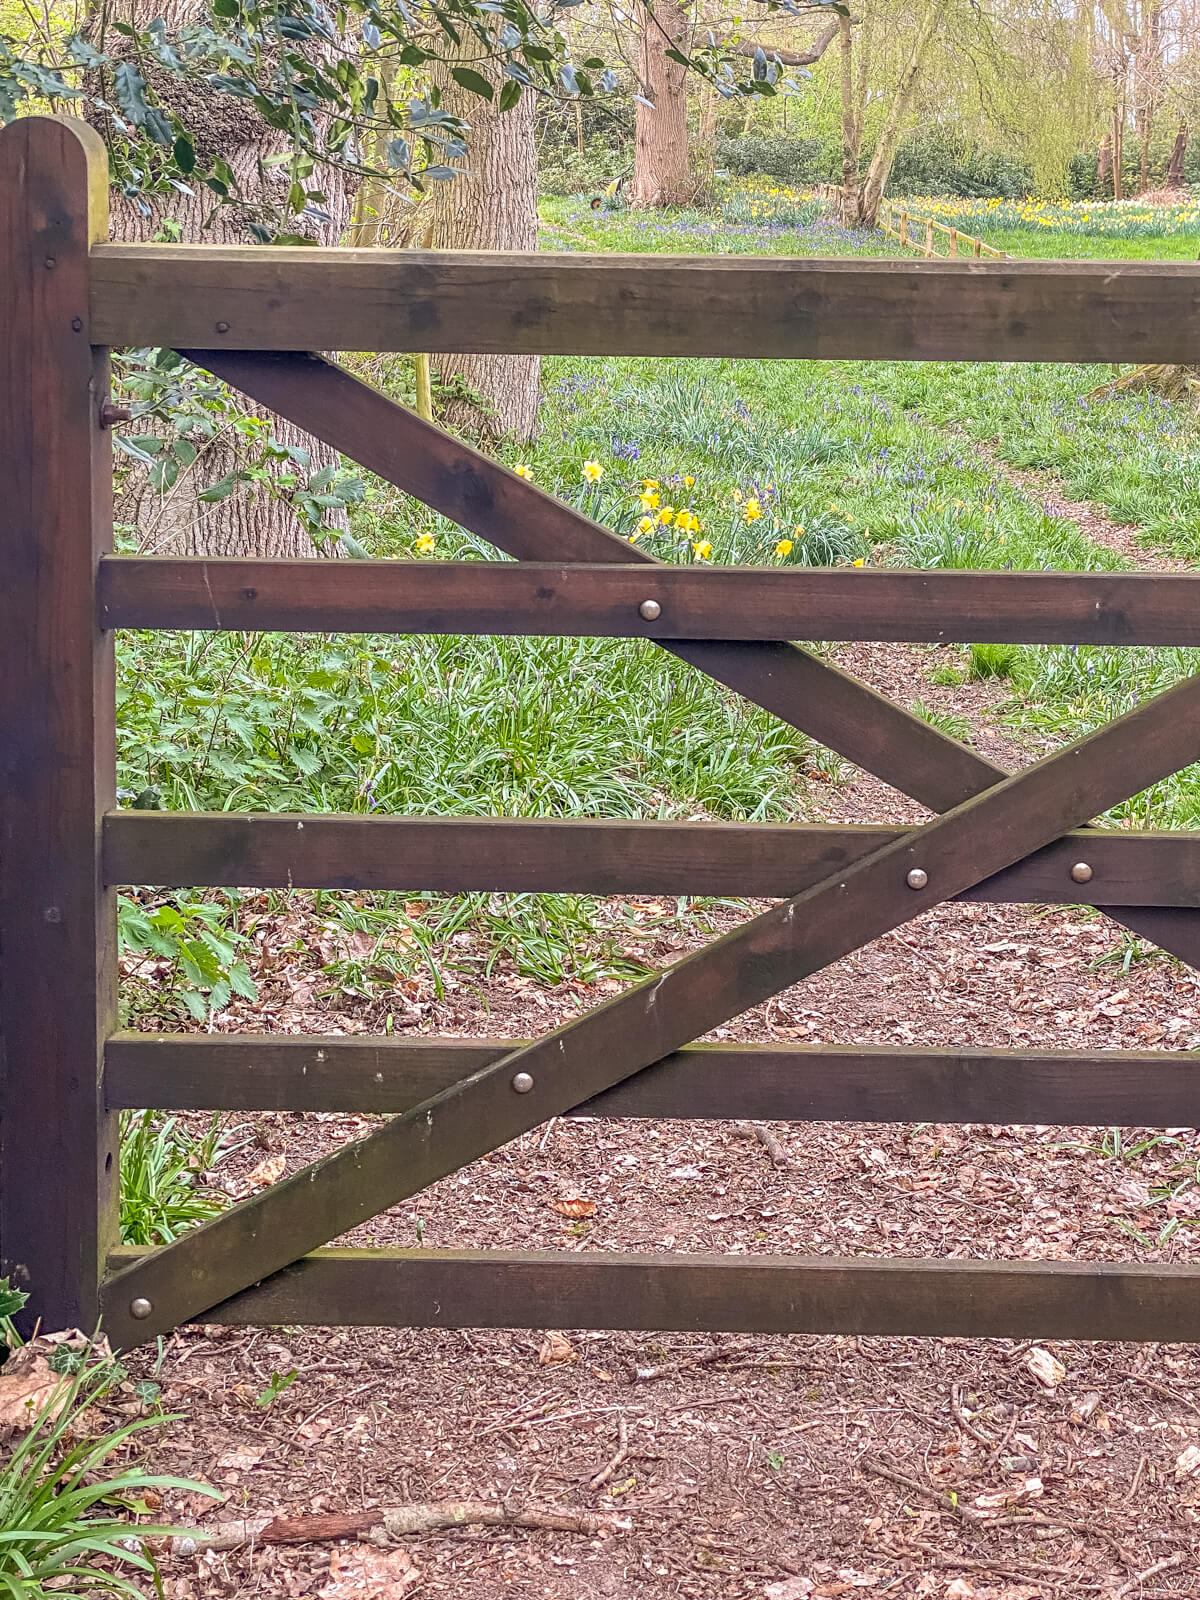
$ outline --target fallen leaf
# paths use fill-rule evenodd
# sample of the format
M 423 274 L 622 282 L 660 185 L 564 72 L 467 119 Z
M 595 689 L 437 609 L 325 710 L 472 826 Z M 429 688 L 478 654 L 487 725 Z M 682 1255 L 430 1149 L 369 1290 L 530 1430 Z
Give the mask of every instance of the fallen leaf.
M 1100 1395 L 1098 1391 L 1089 1391 L 1073 1402 L 1070 1414 L 1070 1422 L 1077 1424 L 1082 1424 L 1087 1422 L 1095 1412 L 1100 1402 Z
M 945 1591 L 945 1600 L 968 1600 L 977 1594 L 975 1589 L 965 1578 L 955 1578 L 947 1587 Z
M 286 1167 L 286 1154 L 280 1153 L 267 1158 L 252 1170 L 243 1181 L 241 1188 L 244 1193 L 250 1193 L 270 1186 L 275 1183 L 282 1177 Z
M 809 1600 L 813 1593 L 813 1584 L 808 1578 L 797 1575 L 768 1584 L 764 1591 L 765 1600 Z
M 1176 1482 L 1188 1477 L 1200 1475 L 1200 1446 L 1194 1445 L 1188 1446 L 1177 1458 L 1175 1470 Z
M 571 1364 L 579 1360 L 578 1354 L 568 1339 L 560 1332 L 552 1331 L 547 1333 L 539 1351 L 539 1364 L 545 1366 L 561 1364 Z
M 238 1446 L 219 1458 L 215 1464 L 217 1468 L 241 1472 L 250 1470 L 261 1462 L 264 1452 L 244 1446 Z
M 421 1572 L 407 1551 L 402 1547 L 380 1550 L 368 1545 L 358 1544 L 334 1549 L 331 1554 L 328 1580 L 318 1592 L 320 1600 L 399 1600 L 421 1581 Z
M 51 1370 L 44 1356 L 29 1346 L 16 1351 L 10 1356 L 0 1377 L 0 1428 L 30 1428 L 47 1407 L 57 1388 L 61 1391 L 54 1414 L 61 1410 L 66 1401 L 69 1384 Z
M 1051 1389 L 1056 1387 L 1066 1378 L 1066 1368 L 1044 1347 L 1033 1346 L 1027 1354 L 1024 1363 L 1027 1369 L 1044 1388 Z
M 573 1219 L 580 1219 L 594 1216 L 597 1211 L 597 1202 L 576 1196 L 548 1202 L 551 1209 L 560 1215 Z
M 299 1426 L 296 1431 L 294 1437 L 304 1443 L 312 1443 L 317 1441 L 325 1435 L 334 1425 L 333 1420 L 328 1417 L 313 1418 Z

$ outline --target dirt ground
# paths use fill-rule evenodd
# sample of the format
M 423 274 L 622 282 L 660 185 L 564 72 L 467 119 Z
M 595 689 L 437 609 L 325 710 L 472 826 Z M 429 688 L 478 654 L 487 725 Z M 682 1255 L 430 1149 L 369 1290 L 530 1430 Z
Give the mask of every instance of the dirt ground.
M 225 1503 L 169 1494 L 157 1515 L 207 1529 L 240 1518 L 363 1512 L 452 1500 L 484 1500 L 501 1520 L 576 1521 L 578 1528 L 467 1525 L 391 1539 L 170 1553 L 162 1567 L 166 1596 L 459 1597 L 760 1597 L 783 1600 L 855 1595 L 1032 1600 L 1200 1595 L 1200 1347 L 1042 1342 L 607 1334 L 556 1328 L 550 1304 L 546 1328 L 526 1333 L 190 1327 L 132 1361 L 136 1376 L 157 1373 L 173 1422 L 154 1465 L 214 1484 Z M 1194 1130 L 1151 1130 L 855 1124 L 773 1124 L 774 1147 L 724 1122 L 555 1121 L 374 1220 L 353 1241 L 436 1246 L 1016 1258 L 1195 1259 L 1200 1241 L 1200 1140 Z M 957 905 L 937 909 L 717 1032 L 724 1039 L 1070 1048 L 1200 1048 L 1200 985 L 1192 973 L 1166 960 L 1111 961 L 1120 931 L 1080 911 Z M 386 1003 L 405 1032 L 525 1037 L 596 1004 L 597 992 L 567 985 L 548 991 L 504 971 L 483 991 L 465 986 L 438 999 L 419 984 Z M 971 719 L 977 748 L 1014 766 L 1043 752 L 1017 748 L 989 712 L 1003 686 L 934 687 L 927 677 L 937 651 L 853 646 L 839 663 L 906 704 L 917 698 Z M 258 1007 L 230 1024 L 287 1031 L 371 1032 L 381 1025 L 369 1006 L 341 1010 L 316 998 L 317 937 L 312 951 L 264 975 Z M 271 1157 L 288 1171 L 374 1124 L 355 1115 L 255 1116 L 254 1139 L 229 1168 L 234 1184 Z M 634 902 L 639 954 L 664 964 L 740 918 L 730 909 L 678 921 L 656 902 Z M 830 787 L 820 814 L 834 820 L 920 820 L 922 810 L 863 775 Z

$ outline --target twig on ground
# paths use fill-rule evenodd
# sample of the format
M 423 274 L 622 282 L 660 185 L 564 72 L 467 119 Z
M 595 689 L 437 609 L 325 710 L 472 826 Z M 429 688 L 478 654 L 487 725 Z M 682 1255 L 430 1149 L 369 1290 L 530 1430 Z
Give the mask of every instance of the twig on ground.
M 751 1346 L 739 1345 L 735 1346 L 722 1346 L 681 1362 L 635 1369 L 636 1382 L 652 1381 L 750 1354 Z
M 1200 1415 L 1200 1405 L 1182 1393 L 1132 1371 L 1122 1371 L 1118 1375 L 1140 1384 L 1161 1396 L 1181 1405 Z
M 601 1488 L 610 1481 L 616 1471 L 628 1458 L 628 1427 L 625 1417 L 618 1417 L 618 1446 L 616 1451 L 604 1467 L 594 1474 L 589 1481 L 589 1488 L 594 1491 Z
M 987 1447 L 989 1451 L 996 1447 L 997 1441 L 974 1425 L 966 1413 L 963 1405 L 961 1385 L 953 1384 L 951 1392 L 951 1408 L 955 1419 L 961 1429 L 977 1441 Z
M 948 1491 L 926 1485 L 901 1473 L 896 1469 L 864 1456 L 857 1463 L 861 1470 L 885 1479 L 932 1502 L 964 1522 L 981 1523 L 988 1520 L 958 1503 L 955 1497 Z
M 795 1170 L 795 1164 L 773 1132 L 762 1123 L 743 1121 L 738 1121 L 733 1124 L 734 1132 L 742 1137 L 756 1139 L 766 1150 L 777 1169 Z
M 1148 1463 L 1148 1457 L 1146 1453 L 1142 1453 L 1138 1462 L 1126 1499 L 1130 1501 L 1134 1499 L 1137 1493 L 1143 1474 Z
M 1113 1600 L 1122 1600 L 1126 1596 L 1131 1594 L 1148 1579 L 1159 1575 L 1167 1571 L 1182 1567 L 1187 1558 L 1183 1552 L 1177 1552 L 1172 1555 L 1162 1559 L 1151 1566 L 1137 1573 L 1114 1592 Z
M 631 1520 L 617 1515 L 570 1511 L 562 1508 L 468 1499 L 409 1504 L 364 1511 L 291 1517 L 274 1516 L 217 1523 L 211 1529 L 197 1528 L 173 1537 L 168 1544 L 169 1553 L 185 1558 L 207 1550 L 231 1550 L 248 1543 L 271 1544 L 317 1543 L 349 1538 L 362 1539 L 380 1527 L 389 1538 L 398 1539 L 442 1529 L 467 1526 L 526 1527 L 595 1536 L 629 1531 Z

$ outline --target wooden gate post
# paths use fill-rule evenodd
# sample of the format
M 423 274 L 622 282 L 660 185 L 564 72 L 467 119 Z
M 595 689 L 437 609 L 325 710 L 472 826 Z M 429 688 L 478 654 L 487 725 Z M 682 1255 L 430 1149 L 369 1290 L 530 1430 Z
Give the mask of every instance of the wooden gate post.
M 113 643 L 96 628 L 96 563 L 112 542 L 111 447 L 99 415 L 108 394 L 108 356 L 89 342 L 89 243 L 107 236 L 108 157 L 99 136 L 80 122 L 31 116 L 0 129 L 0 753 L 0 1270 L 31 1295 L 24 1321 L 93 1330 L 98 1314 L 98 1280 L 114 1230 L 119 1164 L 115 1119 L 104 1113 L 101 1052 L 115 1013 L 115 902 L 100 884 L 99 819 L 114 803 Z

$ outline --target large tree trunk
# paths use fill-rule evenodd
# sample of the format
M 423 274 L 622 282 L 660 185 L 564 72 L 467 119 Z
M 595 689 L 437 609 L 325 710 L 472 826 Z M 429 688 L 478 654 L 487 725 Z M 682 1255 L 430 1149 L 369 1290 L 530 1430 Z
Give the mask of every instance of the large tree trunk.
M 1098 199 L 1104 195 L 1110 182 L 1112 169 L 1112 147 L 1111 132 L 1106 132 L 1099 142 L 1097 154 L 1097 173 L 1096 194 Z
M 940 12 L 935 0 L 928 7 L 922 18 L 908 58 L 895 89 L 885 121 L 880 133 L 860 192 L 858 222 L 862 225 L 872 227 L 876 224 L 879 206 L 891 169 L 904 125 L 915 95 L 917 83 Z
M 685 87 L 686 68 L 666 55 L 669 48 L 684 49 L 688 27 L 688 6 L 680 0 L 644 0 L 638 58 L 638 99 L 635 108 L 635 151 L 634 172 L 629 198 L 632 206 L 648 208 L 688 204 L 696 198 L 697 184 L 690 168 Z
M 1186 120 L 1180 122 L 1169 159 L 1165 182 L 1168 189 L 1177 190 L 1183 187 L 1184 171 L 1184 163 L 1188 144 L 1189 130 Z
M 118 522 L 135 530 L 139 548 L 154 554 L 273 557 L 313 556 L 314 542 L 307 528 L 292 513 L 285 499 L 259 486 L 245 486 L 213 504 L 199 501 L 199 493 L 244 465 L 253 454 L 249 444 L 230 435 L 203 446 L 193 465 L 167 493 L 157 493 L 140 473 L 133 475 L 116 508 Z M 149 76 L 165 103 L 177 110 L 193 132 L 201 160 L 220 154 L 251 196 L 265 184 L 289 182 L 285 169 L 264 170 L 262 160 L 286 148 L 277 133 L 268 129 L 250 103 L 216 95 L 199 106 L 192 102 L 196 86 L 151 69 Z M 246 244 L 246 234 L 234 207 L 213 204 L 202 185 L 191 193 L 153 199 L 147 215 L 115 192 L 110 206 L 112 236 L 128 243 L 175 237 L 190 242 Z M 330 225 L 308 224 L 308 231 L 321 244 L 336 244 L 349 219 L 350 197 L 343 173 L 331 169 L 322 175 Z M 160 16 L 173 29 L 198 19 L 196 0 L 126 0 L 125 16 L 139 27 Z M 272 432 L 281 445 L 309 451 L 311 473 L 340 463 L 336 451 L 281 418 L 271 417 Z M 341 525 L 336 517 L 329 521 L 331 530 Z M 254 406 L 252 415 L 263 415 L 263 408 Z M 268 466 L 275 475 L 284 469 Z
M 466 61 L 496 84 L 497 98 L 502 81 L 491 65 L 478 59 L 482 50 L 471 34 L 465 32 L 461 48 L 442 74 L 442 104 L 469 123 L 467 167 L 455 179 L 434 185 L 430 210 L 433 245 L 445 249 L 533 251 L 537 248 L 537 161 L 533 94 L 525 90 L 515 108 L 500 114 L 494 104 L 461 89 L 449 76 L 449 66 Z M 526 442 L 535 434 L 540 396 L 540 357 L 466 354 L 434 354 L 430 364 L 441 376 L 443 419 L 452 426 L 495 439 L 508 433 Z

